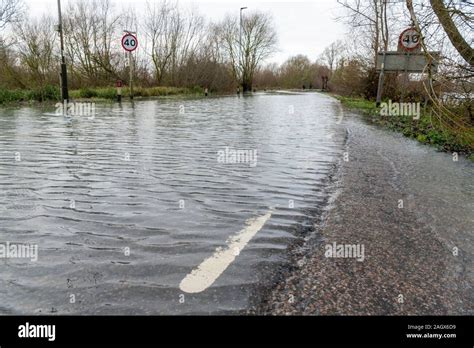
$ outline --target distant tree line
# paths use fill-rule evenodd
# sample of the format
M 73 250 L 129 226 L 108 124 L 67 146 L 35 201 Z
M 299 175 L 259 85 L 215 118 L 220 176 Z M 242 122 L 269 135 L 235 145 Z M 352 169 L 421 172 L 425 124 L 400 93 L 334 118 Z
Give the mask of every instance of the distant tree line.
M 133 8 L 117 9 L 112 0 L 76 0 L 63 9 L 63 24 L 70 89 L 113 86 L 118 79 L 128 83 L 130 69 L 127 55 L 119 44 L 124 29 L 136 32 L 139 39 L 139 49 L 133 53 L 134 80 L 136 84 L 144 87 L 163 86 L 207 88 L 211 91 L 228 92 L 240 88 L 244 91 L 273 88 L 321 89 L 332 74 L 343 48 L 341 42 L 330 45 L 316 63 L 302 55 L 295 55 L 282 64 L 264 64 L 277 49 L 277 35 L 272 17 L 268 13 L 246 12 L 243 18 L 241 32 L 238 16 L 228 15 L 220 22 L 211 22 L 192 9 L 180 7 L 176 2 L 164 0 L 147 3 L 145 15 L 138 15 Z M 0 88 L 19 89 L 37 89 L 44 91 L 59 84 L 59 39 L 55 27 L 58 18 L 55 12 L 38 18 L 30 16 L 22 0 L 0 0 Z
M 63 22 L 70 88 L 79 88 L 113 86 L 117 78 L 128 84 L 129 68 L 127 56 L 119 44 L 124 29 L 136 32 L 140 42 L 139 49 L 132 55 L 136 84 L 144 87 L 159 86 L 192 87 L 197 86 L 219 92 L 234 91 L 238 87 L 245 91 L 270 88 L 327 89 L 340 94 L 374 98 L 377 88 L 378 74 L 375 68 L 377 55 L 381 50 L 395 50 L 401 30 L 414 24 L 414 20 L 419 22 L 427 49 L 442 52 L 443 61 L 440 70 L 443 82 L 434 87 L 462 93 L 472 93 L 472 41 L 467 33 L 472 32 L 473 7 L 469 3 L 435 0 L 398 1 L 378 0 L 337 0 L 345 14 L 340 19 L 350 27 L 350 33 L 344 41 L 335 42 L 325 49 L 316 61 L 297 54 L 281 64 L 265 64 L 277 48 L 277 35 L 273 18 L 267 13 L 245 11 L 241 32 L 238 15 L 229 15 L 217 22 L 210 21 L 192 9 L 179 6 L 177 2 L 165 0 L 148 2 L 145 13 L 139 14 L 131 7 L 118 9 L 112 0 L 75 0 L 63 9 Z M 30 16 L 22 0 L 0 0 L 0 88 L 19 89 L 37 88 L 44 89 L 59 84 L 59 51 L 58 35 L 54 27 L 57 22 L 56 13 L 47 14 L 40 18 Z M 406 99 L 421 100 L 427 96 L 421 81 L 409 81 L 401 74 L 388 74 L 385 83 L 385 95 L 397 99 L 403 95 Z M 408 12 L 411 3 L 412 13 Z
M 111 0 L 78 0 L 70 3 L 63 11 L 63 25 L 70 84 L 72 88 L 111 86 L 118 78 L 128 83 L 129 67 L 127 56 L 119 44 L 124 30 L 137 32 L 141 47 L 133 54 L 133 65 L 136 83 L 145 86 L 199 86 L 222 91 L 235 89 L 240 83 L 244 90 L 250 90 L 261 63 L 273 53 L 276 47 L 277 39 L 272 18 L 266 13 L 250 12 L 243 18 L 241 36 L 238 18 L 229 16 L 220 22 L 209 22 L 195 11 L 178 6 L 177 2 L 163 1 L 149 1 L 144 15 L 139 15 L 131 8 L 117 9 Z M 29 16 L 22 0 L 0 0 L 0 88 L 35 88 L 58 84 L 59 43 L 55 26 L 57 22 L 56 13 L 43 15 L 40 19 Z

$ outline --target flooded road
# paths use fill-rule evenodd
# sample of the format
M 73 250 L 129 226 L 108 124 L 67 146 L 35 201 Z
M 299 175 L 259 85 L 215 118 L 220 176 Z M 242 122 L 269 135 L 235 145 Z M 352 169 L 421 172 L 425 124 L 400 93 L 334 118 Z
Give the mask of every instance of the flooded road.
M 213 314 L 236 313 L 249 309 L 256 289 L 272 278 L 272 273 L 287 261 L 286 248 L 296 239 L 312 227 L 327 199 L 327 184 L 343 151 L 346 129 L 337 123 L 341 108 L 336 100 L 320 94 L 264 93 L 245 98 L 229 97 L 190 100 L 146 100 L 120 105 L 97 104 L 95 118 L 56 116 L 54 107 L 43 109 L 25 107 L 0 109 L 0 243 L 22 243 L 38 246 L 38 260 L 0 258 L 0 314 Z M 237 244 L 229 264 L 203 289 L 190 286 L 180 288 L 181 282 L 205 261 L 229 246 Z M 248 225 L 262 217 L 267 217 L 255 234 L 250 235 Z M 248 243 L 242 243 L 243 236 L 233 244 L 228 244 L 239 232 L 250 237 Z
M 404 136 L 366 123 L 360 115 L 346 111 L 342 124 L 348 131 L 346 146 L 347 161 L 341 161 L 335 181 L 337 196 L 320 225 L 315 226 L 314 240 L 309 239 L 301 249 L 293 252 L 295 268 L 286 274 L 283 281 L 276 286 L 258 314 L 294 315 L 474 315 L 474 163 L 463 157 L 458 158 L 448 153 L 441 153 Z M 333 243 L 364 247 L 363 260 L 349 256 L 338 258 L 327 254 L 327 245 Z

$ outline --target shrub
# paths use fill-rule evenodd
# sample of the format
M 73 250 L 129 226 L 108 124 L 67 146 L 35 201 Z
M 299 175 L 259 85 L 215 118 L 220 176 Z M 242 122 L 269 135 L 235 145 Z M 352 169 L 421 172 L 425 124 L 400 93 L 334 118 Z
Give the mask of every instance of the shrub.
M 56 86 L 47 85 L 46 87 L 33 89 L 25 92 L 26 99 L 29 100 L 34 100 L 40 102 L 42 102 L 48 100 L 60 100 L 60 93 L 59 88 L 55 87 Z
M 112 88 L 112 87 L 110 88 L 103 88 L 99 89 L 96 91 L 97 95 L 98 98 L 109 99 L 115 99 L 117 95 L 116 88 Z
M 27 98 L 24 91 L 20 90 L 14 90 L 0 89 L 0 104 L 5 103 L 17 101 L 22 101 L 27 99 Z
M 417 136 L 417 140 L 422 143 L 426 143 L 427 141 L 427 136 L 424 134 L 420 134 Z
M 98 96 L 98 94 L 96 90 L 89 88 L 83 88 L 79 90 L 79 98 L 93 98 Z
M 49 85 L 47 85 L 43 90 L 43 95 L 44 99 L 42 100 L 60 100 L 61 98 L 61 93 L 58 87 Z

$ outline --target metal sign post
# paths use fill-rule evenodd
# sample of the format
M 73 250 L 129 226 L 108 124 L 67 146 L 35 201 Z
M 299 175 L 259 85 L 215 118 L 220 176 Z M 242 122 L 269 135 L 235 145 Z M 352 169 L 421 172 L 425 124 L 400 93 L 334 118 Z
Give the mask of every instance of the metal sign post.
M 130 98 L 133 99 L 133 64 L 132 53 L 130 50 L 129 55 L 129 69 L 130 75 L 129 79 L 130 91 Z
M 125 30 L 125 34 L 122 38 L 122 46 L 129 54 L 129 69 L 130 75 L 129 79 L 130 93 L 130 98 L 133 99 L 133 65 L 132 52 L 137 49 L 138 45 L 138 41 L 135 35 L 132 35 L 135 33 Z
M 403 75 L 403 87 L 401 91 L 400 101 L 402 104 L 404 100 L 405 90 L 409 83 L 409 77 L 408 68 L 410 61 L 410 53 L 408 53 L 406 54 L 405 65 L 405 69 Z
M 383 55 L 381 63 L 381 67 L 378 84 L 376 102 L 376 106 L 379 107 L 381 103 L 382 96 L 382 92 L 384 77 L 385 66 L 386 60 L 386 52 L 383 52 Z

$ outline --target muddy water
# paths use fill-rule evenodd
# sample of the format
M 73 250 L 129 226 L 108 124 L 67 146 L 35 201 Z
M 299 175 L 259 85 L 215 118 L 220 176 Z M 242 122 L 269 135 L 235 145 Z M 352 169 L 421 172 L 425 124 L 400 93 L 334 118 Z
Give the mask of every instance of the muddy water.
M 344 146 L 345 128 L 337 124 L 340 116 L 338 102 L 328 97 L 311 93 L 298 94 L 274 93 L 242 98 L 230 97 L 189 100 L 146 100 L 120 105 L 97 104 L 95 118 L 56 116 L 54 106 L 44 109 L 25 107 L 0 109 L 0 243 L 22 243 L 38 246 L 38 259 L 0 259 L 0 314 L 149 314 L 226 313 L 247 310 L 256 289 L 280 265 L 287 261 L 285 249 L 304 229 L 309 229 L 326 199 L 327 181 Z M 186 294 L 178 288 L 182 279 L 219 248 L 225 247 L 227 239 L 246 226 L 246 221 L 269 212 L 273 215 L 214 284 L 202 293 Z M 232 150 L 248 151 L 247 163 L 233 163 Z

